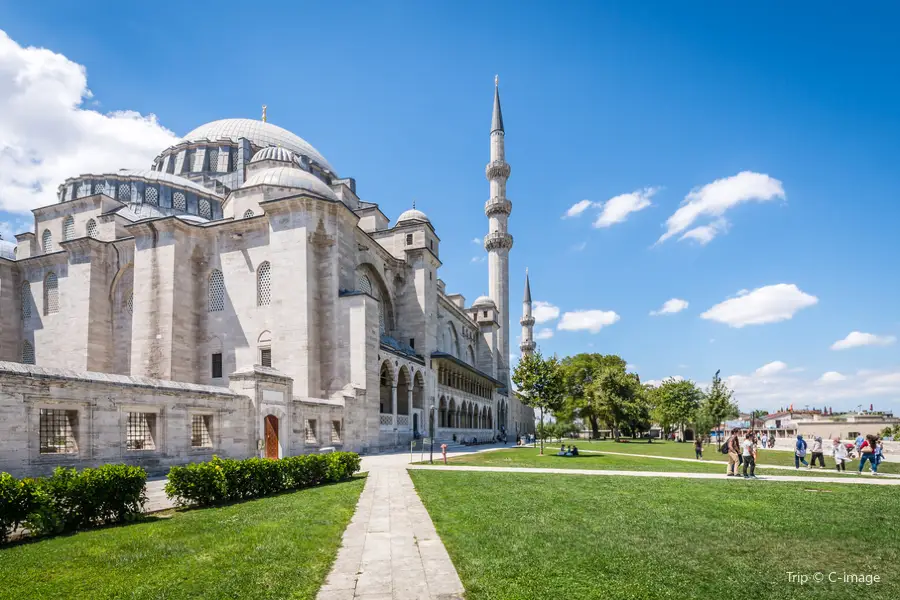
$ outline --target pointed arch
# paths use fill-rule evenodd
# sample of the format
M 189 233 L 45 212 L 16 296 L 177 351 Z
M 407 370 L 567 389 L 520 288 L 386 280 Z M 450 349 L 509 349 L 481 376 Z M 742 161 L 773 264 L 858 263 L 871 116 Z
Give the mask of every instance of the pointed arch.
M 75 234 L 74 217 L 70 215 L 63 220 L 63 228 L 62 237 L 63 241 L 67 241 L 73 239 Z
M 91 238 L 98 238 L 98 227 L 97 223 L 95 219 L 92 218 L 87 221 L 86 226 L 86 235 Z
M 398 415 L 410 415 L 409 396 L 411 389 L 411 377 L 408 369 L 405 365 L 399 368 L 397 383 L 397 411 Z
M 438 426 L 442 428 L 448 427 L 448 408 L 446 398 L 441 395 L 439 403 L 439 421 Z
M 389 290 L 378 270 L 371 263 L 362 263 L 356 268 L 357 290 L 369 294 L 379 302 L 379 326 L 381 334 L 390 335 L 394 329 L 394 315 L 392 298 Z
M 31 318 L 32 314 L 32 307 L 34 303 L 31 290 L 30 281 L 24 281 L 21 287 L 21 300 L 22 316 L 23 320 L 27 320 Z
M 476 363 L 475 360 L 475 354 L 472 344 L 468 344 L 466 352 L 466 362 L 474 367 Z
M 271 267 L 269 261 L 265 261 L 257 267 L 257 306 L 269 306 L 271 302 L 272 289 L 271 280 Z
M 413 409 L 424 409 L 424 393 L 425 387 L 424 378 L 421 371 L 417 371 L 414 376 L 413 385 Z
M 392 392 L 395 381 L 394 374 L 390 361 L 386 360 L 381 363 L 380 374 L 379 396 L 380 404 L 380 414 L 393 414 Z
M 54 272 L 50 272 L 45 276 L 44 283 L 43 297 L 44 301 L 44 315 L 49 315 L 59 312 L 59 296 L 58 277 Z
M 45 254 L 53 252 L 53 247 L 52 234 L 49 229 L 45 229 L 42 235 L 42 250 Z

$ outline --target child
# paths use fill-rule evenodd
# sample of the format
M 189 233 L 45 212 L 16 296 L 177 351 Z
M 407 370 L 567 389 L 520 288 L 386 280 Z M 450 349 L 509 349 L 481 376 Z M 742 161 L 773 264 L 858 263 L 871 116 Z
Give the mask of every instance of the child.
M 700 438 L 696 438 L 694 446 L 695 446 L 695 453 L 696 457 L 698 460 L 702 459 L 702 454 L 703 450 L 702 441 Z
M 833 441 L 832 453 L 835 460 L 836 470 L 840 472 L 846 470 L 845 466 L 848 456 L 847 448 L 840 440 L 839 438 L 835 438 Z

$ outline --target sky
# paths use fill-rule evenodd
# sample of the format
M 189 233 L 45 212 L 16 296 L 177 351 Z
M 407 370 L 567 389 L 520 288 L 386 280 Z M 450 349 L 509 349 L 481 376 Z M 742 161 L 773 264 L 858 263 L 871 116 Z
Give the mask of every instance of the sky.
M 814 407 L 900 409 L 898 222 L 900 218 L 900 39 L 894 34 L 900 8 L 891 3 L 783 2 L 490 2 L 268 2 L 256 5 L 223 1 L 190 3 L 56 2 L 0 3 L 0 234 L 5 238 L 33 228 L 30 209 L 52 202 L 61 180 L 84 172 L 146 167 L 160 150 L 203 122 L 232 117 L 258 118 L 265 103 L 270 121 L 299 135 L 316 147 L 343 177 L 355 177 L 359 195 L 394 218 L 415 203 L 432 221 L 441 240 L 442 280 L 470 301 L 487 292 L 487 265 L 481 241 L 489 226 L 483 212 L 494 74 L 499 74 L 510 176 L 512 351 L 517 352 L 523 274 L 528 267 L 536 306 L 538 345 L 544 354 L 615 353 L 647 382 L 682 376 L 706 386 L 719 369 L 744 410 Z

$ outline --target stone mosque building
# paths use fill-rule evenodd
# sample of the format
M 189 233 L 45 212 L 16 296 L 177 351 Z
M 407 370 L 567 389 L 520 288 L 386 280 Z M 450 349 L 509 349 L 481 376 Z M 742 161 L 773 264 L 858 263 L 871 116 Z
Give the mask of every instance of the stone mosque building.
M 156 157 L 149 169 L 77 175 L 59 185 L 57 203 L 34 210 L 34 230 L 0 242 L 0 471 L 38 475 L 58 465 L 88 466 L 110 462 L 141 464 L 152 470 L 216 455 L 278 457 L 315 451 L 326 446 L 365 452 L 402 447 L 434 430 L 436 440 L 486 440 L 534 431 L 534 414 L 510 392 L 509 216 L 512 206 L 505 193 L 510 169 L 504 158 L 504 127 L 496 81 L 486 176 L 491 190 L 483 209 L 487 219 L 488 293 L 469 304 L 462 295 L 449 293 L 440 277 L 440 239 L 430 218 L 414 208 L 401 214 L 393 225 L 377 204 L 360 199 L 354 178 L 344 177 L 304 139 L 263 119 L 226 119 L 202 125 Z M 521 351 L 533 350 L 530 293 L 527 282 Z

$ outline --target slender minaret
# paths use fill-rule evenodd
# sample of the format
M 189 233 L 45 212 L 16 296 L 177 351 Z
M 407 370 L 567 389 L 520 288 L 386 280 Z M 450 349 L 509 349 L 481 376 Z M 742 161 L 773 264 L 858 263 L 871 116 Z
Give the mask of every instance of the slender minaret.
M 484 247 L 488 253 L 489 295 L 498 308 L 500 326 L 498 368 L 497 378 L 509 386 L 509 337 L 510 322 L 509 299 L 509 252 L 513 244 L 513 238 L 508 232 L 508 219 L 511 212 L 511 203 L 506 197 L 506 183 L 510 173 L 510 167 L 505 160 L 504 140 L 505 134 L 499 96 L 498 77 L 495 77 L 495 88 L 490 139 L 490 161 L 486 168 L 486 176 L 490 183 L 490 197 L 485 206 L 485 214 L 489 219 L 489 232 L 484 240 Z
M 524 356 L 532 354 L 536 346 L 533 337 L 533 327 L 535 320 L 532 314 L 532 302 L 529 277 L 527 267 L 526 269 L 525 288 L 523 302 L 523 315 L 520 321 L 522 329 L 520 348 L 521 354 Z

